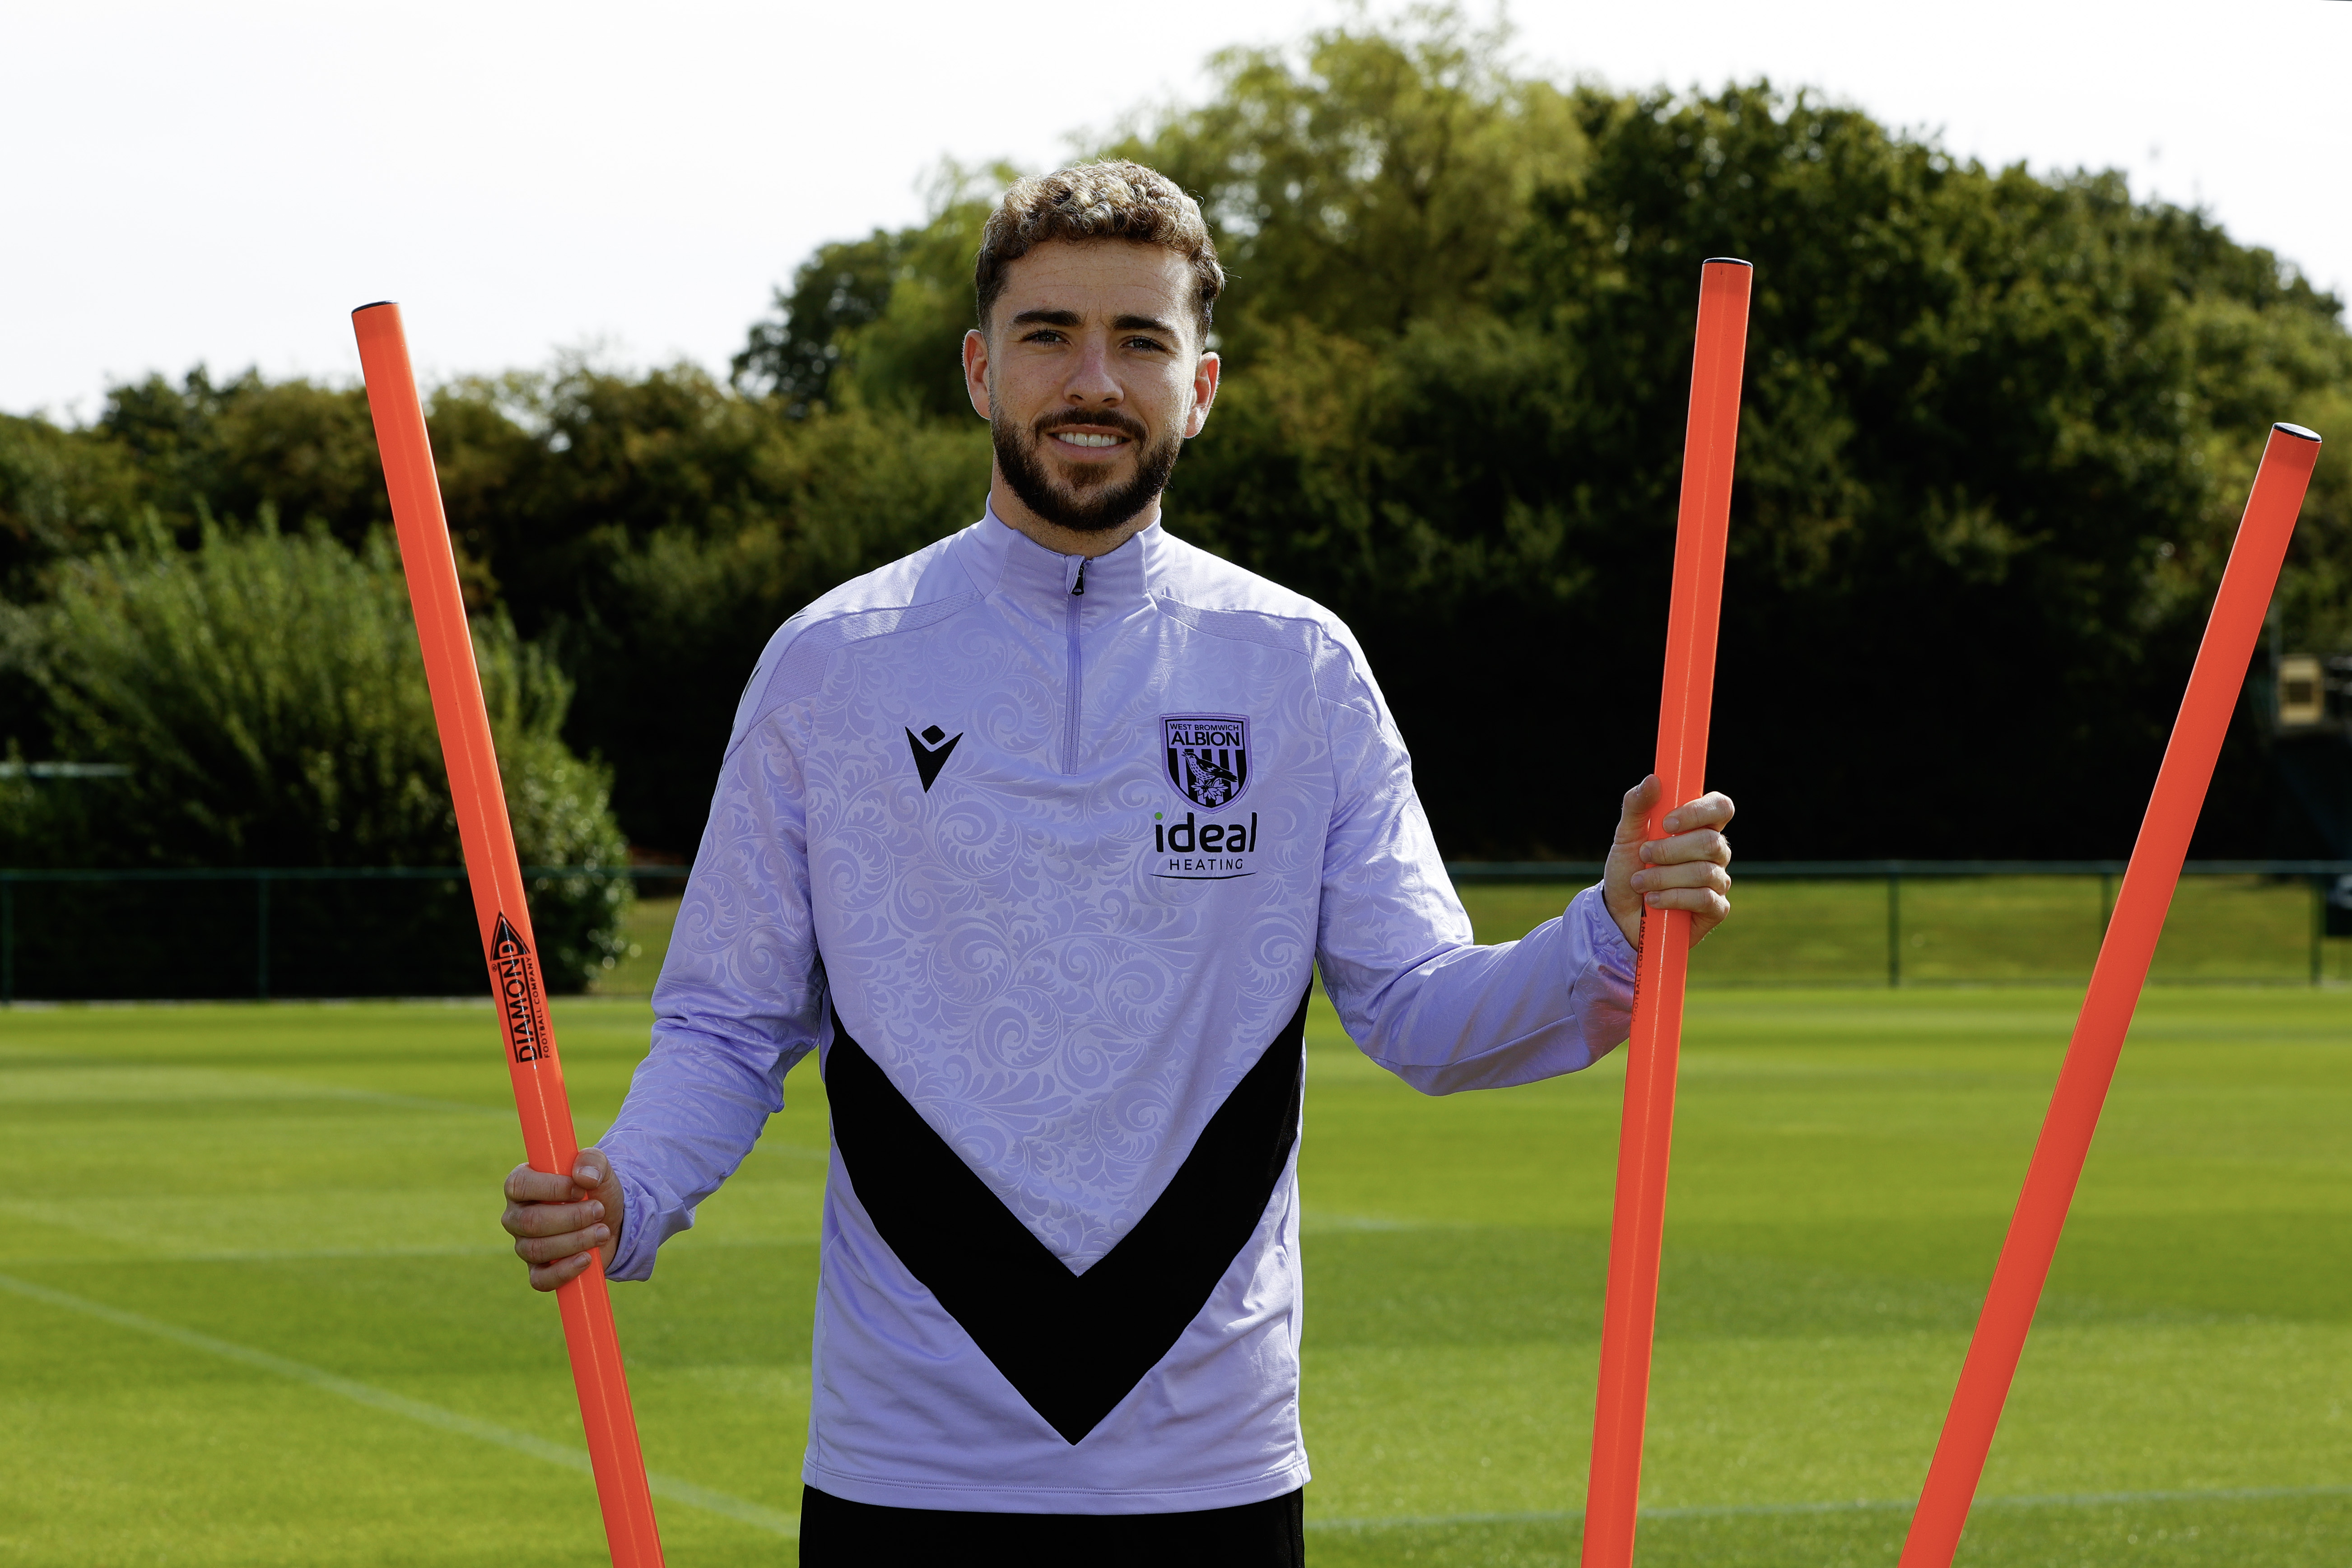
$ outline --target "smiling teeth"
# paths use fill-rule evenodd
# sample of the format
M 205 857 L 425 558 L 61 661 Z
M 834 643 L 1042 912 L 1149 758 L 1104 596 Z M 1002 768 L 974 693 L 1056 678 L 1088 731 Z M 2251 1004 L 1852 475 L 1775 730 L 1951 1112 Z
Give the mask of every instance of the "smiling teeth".
M 1116 436 L 1089 434 L 1071 432 L 1057 433 L 1057 439 L 1076 446 L 1093 447 L 1108 447 L 1118 444 L 1121 438 Z

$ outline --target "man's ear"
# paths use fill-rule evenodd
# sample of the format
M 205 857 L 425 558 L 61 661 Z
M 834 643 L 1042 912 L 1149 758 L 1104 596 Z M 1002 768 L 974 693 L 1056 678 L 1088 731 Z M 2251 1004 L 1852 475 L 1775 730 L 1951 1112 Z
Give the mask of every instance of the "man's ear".
M 1182 435 L 1187 438 L 1199 435 L 1204 426 L 1220 382 L 1222 358 L 1213 351 L 1204 351 L 1197 359 L 1192 383 L 1192 403 L 1185 420 Z
M 962 358 L 968 396 L 974 410 L 983 420 L 992 417 L 992 403 L 988 385 L 989 345 L 986 334 L 976 329 L 967 331 L 962 344 Z

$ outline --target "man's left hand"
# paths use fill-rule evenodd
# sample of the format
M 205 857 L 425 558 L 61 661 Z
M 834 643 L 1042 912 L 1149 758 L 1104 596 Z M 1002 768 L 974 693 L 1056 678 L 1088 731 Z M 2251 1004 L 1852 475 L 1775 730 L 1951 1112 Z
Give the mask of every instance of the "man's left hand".
M 1694 944 L 1727 917 L 1731 849 L 1722 831 L 1735 816 L 1731 799 L 1714 792 L 1675 808 L 1663 820 L 1668 837 L 1648 839 L 1648 819 L 1661 786 L 1654 773 L 1627 794 L 1604 871 L 1603 899 L 1627 941 L 1638 949 L 1643 908 L 1685 910 L 1691 914 Z

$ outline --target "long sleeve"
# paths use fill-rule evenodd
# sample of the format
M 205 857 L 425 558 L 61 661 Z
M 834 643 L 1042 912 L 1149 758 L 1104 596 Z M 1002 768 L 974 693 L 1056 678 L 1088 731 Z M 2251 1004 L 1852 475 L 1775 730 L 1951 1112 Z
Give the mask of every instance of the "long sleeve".
M 739 738 L 722 766 L 712 809 L 654 997 L 656 1019 L 650 1053 L 637 1069 L 619 1116 L 602 1142 L 624 1190 L 624 1234 L 607 1266 L 610 1278 L 638 1280 L 650 1275 L 659 1244 L 693 1224 L 695 1207 L 738 1168 L 782 1100 L 782 1079 L 798 1060 L 821 1044 L 828 1016 L 824 981 L 813 934 L 801 771 L 780 721 L 770 719 Z
M 1577 894 L 1565 911 L 1517 942 L 1478 947 L 1418 801 L 1404 744 L 1352 646 L 1335 644 L 1324 664 L 1322 687 L 1330 730 L 1337 796 L 1326 848 L 1317 957 L 1323 981 L 1350 1036 L 1368 1056 L 1426 1094 L 1528 1083 L 1583 1068 L 1623 1041 L 1630 1028 L 1635 955 L 1593 887 Z

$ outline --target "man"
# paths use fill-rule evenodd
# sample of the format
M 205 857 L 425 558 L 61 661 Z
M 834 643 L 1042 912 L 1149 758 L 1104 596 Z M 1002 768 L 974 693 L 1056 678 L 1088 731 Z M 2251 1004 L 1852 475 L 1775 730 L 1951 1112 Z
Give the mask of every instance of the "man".
M 1521 1083 L 1583 1068 L 1625 1037 L 1642 906 L 1688 910 L 1701 933 L 1727 915 L 1729 801 L 1712 795 L 1669 816 L 1671 837 L 1643 843 L 1654 780 L 1627 795 L 1604 880 L 1519 943 L 1476 947 L 1412 790 L 1407 752 L 1353 638 L 1321 607 L 1168 536 L 1159 503 L 1181 442 L 1203 429 L 1221 373 L 1205 340 L 1223 277 L 1196 205 L 1151 170 L 1111 162 L 1017 184 L 991 219 L 975 268 L 979 323 L 963 346 L 968 392 L 995 437 L 987 515 L 961 533 L 823 596 L 776 634 L 746 688 L 656 996 L 653 1047 L 611 1132 L 564 1177 L 516 1169 L 505 1222 L 542 1290 L 579 1273 L 604 1247 L 612 1278 L 635 1280 L 749 1152 L 795 1061 L 818 1052 L 833 1115 L 801 1549 L 804 1564 L 993 1559 L 1292 1564 L 1301 1562 L 1297 1161 L 1306 1000 L 1316 970 L 1352 1038 L 1372 1058 L 1428 1093 Z

